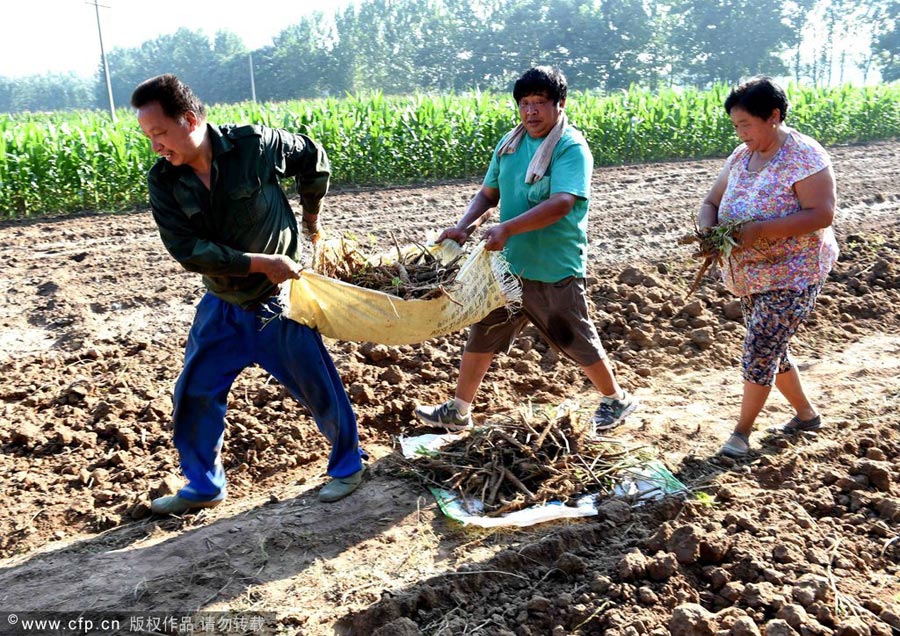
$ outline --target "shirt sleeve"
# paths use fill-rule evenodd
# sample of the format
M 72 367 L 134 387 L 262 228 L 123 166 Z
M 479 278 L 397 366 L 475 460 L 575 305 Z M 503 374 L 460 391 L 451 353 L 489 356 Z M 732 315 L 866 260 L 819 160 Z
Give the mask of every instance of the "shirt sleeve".
M 321 202 L 329 189 L 331 169 L 329 160 L 323 147 L 306 135 L 293 133 L 280 129 L 263 128 L 263 142 L 265 150 L 273 164 L 277 175 L 281 178 L 294 177 L 303 210 L 311 214 L 317 214 L 321 208 Z
M 175 260 L 187 270 L 209 276 L 243 276 L 249 273 L 250 257 L 244 253 L 214 242 L 199 235 L 174 193 L 173 189 L 159 182 L 151 169 L 148 179 L 149 195 L 153 217 L 158 227 L 160 237 L 166 249 Z
M 789 166 L 786 172 L 788 184 L 792 185 L 821 171 L 831 165 L 830 157 L 827 152 L 818 142 L 806 136 L 794 133 L 796 142 L 792 150 L 789 162 Z
M 559 150 L 552 159 L 551 170 L 551 181 L 550 194 L 565 193 L 584 199 L 590 199 L 590 185 L 593 168 L 593 159 L 586 143 L 571 143 Z

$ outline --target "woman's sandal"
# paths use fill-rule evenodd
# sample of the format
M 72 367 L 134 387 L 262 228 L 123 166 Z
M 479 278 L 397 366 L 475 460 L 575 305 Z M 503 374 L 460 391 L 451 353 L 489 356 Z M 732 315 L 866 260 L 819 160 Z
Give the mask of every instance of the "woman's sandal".
M 749 435 L 734 431 L 724 445 L 719 449 L 719 454 L 732 458 L 741 458 L 746 457 L 749 453 Z
M 822 428 L 821 417 L 818 415 L 808 420 L 802 420 L 795 415 L 788 423 L 770 428 L 768 432 L 785 435 L 795 435 L 800 433 L 817 431 Z

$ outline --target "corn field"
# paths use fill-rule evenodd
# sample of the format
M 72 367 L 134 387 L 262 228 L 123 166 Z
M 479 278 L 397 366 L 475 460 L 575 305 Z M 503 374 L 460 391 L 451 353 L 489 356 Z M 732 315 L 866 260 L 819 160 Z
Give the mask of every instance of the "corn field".
M 379 94 L 334 99 L 213 106 L 209 110 L 209 120 L 218 123 L 257 123 L 302 132 L 322 143 L 331 158 L 334 186 L 388 185 L 482 176 L 498 138 L 517 122 L 512 96 L 481 93 L 463 96 L 432 96 L 390 97 Z M 138 127 L 133 111 L 122 109 L 115 124 L 102 112 L 0 115 L 0 218 L 7 219 L 88 210 L 113 211 L 147 205 L 145 173 L 156 159 Z M 571 93 L 567 102 L 568 118 L 585 134 L 598 166 L 727 155 L 738 142 L 722 106 L 729 87 L 719 86 L 707 91 L 688 90 L 653 93 L 635 88 L 615 94 Z M 900 137 L 900 85 L 808 89 L 792 85 L 787 92 L 792 106 L 787 123 L 827 145 Z

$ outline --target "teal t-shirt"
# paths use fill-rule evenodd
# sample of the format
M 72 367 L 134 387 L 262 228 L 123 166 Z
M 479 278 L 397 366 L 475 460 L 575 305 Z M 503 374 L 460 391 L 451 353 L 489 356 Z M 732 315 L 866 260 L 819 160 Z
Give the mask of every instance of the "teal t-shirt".
M 526 133 L 515 152 L 498 157 L 497 151 L 504 140 L 497 144 L 483 184 L 500 190 L 500 222 L 522 215 L 555 193 L 569 193 L 578 198 L 568 216 L 542 229 L 510 237 L 504 249 L 504 253 L 514 273 L 526 279 L 550 283 L 559 281 L 571 276 L 585 278 L 587 255 L 587 230 L 591 175 L 593 168 L 593 159 L 587 144 L 580 132 L 568 125 L 556 147 L 548 169 L 542 179 L 531 185 L 525 183 L 525 174 L 532 157 L 544 139 L 534 139 Z

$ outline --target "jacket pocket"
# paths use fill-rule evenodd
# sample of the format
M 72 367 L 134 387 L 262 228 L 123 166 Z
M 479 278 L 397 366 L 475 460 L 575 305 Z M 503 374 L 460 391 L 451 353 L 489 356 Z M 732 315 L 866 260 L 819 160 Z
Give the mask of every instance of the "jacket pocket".
M 255 181 L 247 181 L 237 184 L 231 189 L 226 192 L 227 204 L 233 221 L 244 227 L 248 227 L 254 225 L 264 216 L 266 211 L 265 198 L 262 193 L 260 182 L 257 178 Z

